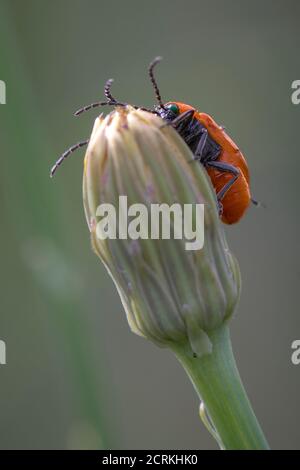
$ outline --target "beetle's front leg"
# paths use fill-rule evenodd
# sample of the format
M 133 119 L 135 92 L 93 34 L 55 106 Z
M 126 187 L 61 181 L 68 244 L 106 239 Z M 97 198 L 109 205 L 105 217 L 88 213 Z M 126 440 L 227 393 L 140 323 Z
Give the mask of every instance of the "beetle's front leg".
M 185 128 L 190 124 L 193 119 L 194 115 L 194 110 L 189 110 L 185 112 L 184 112 L 171 121 L 170 124 L 178 131 L 179 126 Z

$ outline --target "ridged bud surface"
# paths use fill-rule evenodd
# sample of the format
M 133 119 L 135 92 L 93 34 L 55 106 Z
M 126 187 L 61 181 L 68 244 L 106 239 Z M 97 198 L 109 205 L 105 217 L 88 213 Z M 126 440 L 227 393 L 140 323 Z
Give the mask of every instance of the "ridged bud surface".
M 105 118 L 100 117 L 96 119 L 85 159 L 83 184 L 84 206 L 94 250 L 105 265 L 119 292 L 131 330 L 162 346 L 171 346 L 175 342 L 188 342 L 192 352 L 198 355 L 210 353 L 211 345 L 208 334 L 219 326 L 231 316 L 239 298 L 240 278 L 238 264 L 228 248 L 218 215 L 215 194 L 204 168 L 197 162 L 192 162 L 193 156 L 185 143 L 171 126 L 165 126 L 160 118 L 150 113 L 129 107 L 117 109 Z M 204 204 L 204 244 L 201 250 L 186 250 L 186 239 L 151 239 L 149 221 L 149 239 L 122 238 L 126 231 L 126 221 L 133 220 L 120 205 L 120 196 L 127 196 L 127 205 L 142 204 L 151 211 L 152 204 L 182 205 L 192 204 L 191 218 L 196 222 L 196 205 Z M 116 223 L 117 239 L 99 237 L 99 205 L 110 204 L 115 207 L 118 215 Z M 148 229 L 144 223 L 141 231 Z

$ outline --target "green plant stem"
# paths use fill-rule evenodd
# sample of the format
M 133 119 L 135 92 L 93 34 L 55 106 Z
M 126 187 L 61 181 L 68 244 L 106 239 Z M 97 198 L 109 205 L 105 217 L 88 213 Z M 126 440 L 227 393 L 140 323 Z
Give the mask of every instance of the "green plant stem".
M 228 326 L 224 325 L 209 335 L 213 346 L 213 353 L 198 358 L 192 357 L 190 350 L 183 347 L 173 349 L 178 359 L 188 374 L 200 398 L 204 403 L 205 408 L 225 449 L 232 450 L 268 449 L 268 444 L 259 425 L 241 381 L 232 350 Z

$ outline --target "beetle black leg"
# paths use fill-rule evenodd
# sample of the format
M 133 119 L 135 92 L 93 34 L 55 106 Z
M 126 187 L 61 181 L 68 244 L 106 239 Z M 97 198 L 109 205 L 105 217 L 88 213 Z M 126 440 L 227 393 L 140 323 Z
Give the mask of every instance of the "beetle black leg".
M 220 201 L 222 200 L 229 189 L 230 189 L 237 179 L 239 177 L 240 173 L 239 169 L 238 169 L 232 165 L 227 163 L 214 161 L 207 161 L 209 162 L 205 162 L 205 166 L 208 166 L 216 169 L 222 172 L 227 172 L 232 174 L 233 176 L 224 186 L 217 194 L 217 200 Z
M 198 160 L 198 159 L 201 160 L 203 156 L 204 152 L 204 150 L 207 140 L 208 136 L 208 132 L 207 129 L 203 129 L 202 134 L 199 140 L 195 153 L 195 159 Z
M 204 164 L 203 158 L 205 153 L 204 150 L 207 143 L 208 135 L 208 130 L 204 128 L 199 131 L 199 133 L 191 137 L 193 138 L 198 137 L 196 136 L 200 135 L 200 138 L 197 145 L 196 149 L 194 153 L 194 159 L 191 161 L 199 161 Z M 209 158 L 213 160 L 214 159 L 214 155 L 210 155 Z M 186 140 L 187 144 L 189 144 L 188 140 Z M 219 156 L 219 152 L 218 150 L 218 154 Z
M 203 128 L 200 133 L 200 138 L 198 142 L 197 146 L 194 152 L 195 160 L 199 161 L 204 165 L 206 165 L 206 162 L 210 162 L 214 161 L 219 157 L 221 149 L 219 145 L 214 141 L 210 137 L 206 128 Z
M 198 132 L 200 133 L 193 136 L 192 137 L 193 139 L 199 135 L 200 134 L 201 136 L 198 142 L 196 149 L 194 153 L 194 159 L 190 162 L 195 161 L 199 161 L 203 163 L 202 160 L 203 160 L 204 150 L 206 143 L 207 143 L 208 133 L 206 129 L 204 129 Z M 186 142 L 189 146 L 189 142 L 188 139 L 186 139 Z
M 202 157 L 201 162 L 204 165 L 206 165 L 207 162 L 212 162 L 216 160 L 219 157 L 220 153 L 220 148 L 218 147 L 216 148 L 211 150 L 208 156 Z
M 181 114 L 177 117 L 171 121 L 171 125 L 176 128 L 180 125 L 184 124 L 185 126 L 189 124 L 192 120 L 194 115 L 194 110 L 189 110 Z
M 166 122 L 162 127 L 164 127 L 170 125 L 175 128 L 177 132 L 179 132 L 190 124 L 193 118 L 194 112 L 194 110 L 188 110 L 177 117 L 171 121 Z

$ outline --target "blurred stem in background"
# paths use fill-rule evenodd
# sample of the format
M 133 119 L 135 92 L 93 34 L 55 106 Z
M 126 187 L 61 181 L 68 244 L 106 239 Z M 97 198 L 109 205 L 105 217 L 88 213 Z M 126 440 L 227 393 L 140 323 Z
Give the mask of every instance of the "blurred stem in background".
M 72 398 L 79 409 L 82 421 L 91 427 L 98 437 L 97 447 L 108 447 L 112 445 L 108 430 L 108 425 L 105 415 L 105 396 L 101 395 L 95 373 L 102 378 L 101 363 L 95 372 L 89 354 L 89 334 L 85 316 L 85 308 L 78 292 L 82 280 L 77 274 L 80 270 L 75 267 L 71 257 L 63 247 L 67 244 L 68 232 L 63 221 L 63 201 L 65 196 L 59 189 L 50 192 L 49 161 L 56 155 L 51 149 L 43 121 L 36 104 L 30 78 L 26 69 L 24 54 L 11 17 L 9 3 L 2 2 L 0 20 L 0 43 L 8 47 L 2 47 L 1 55 L 2 75 L 7 84 L 7 103 L 5 107 L 5 117 L 1 124 L 2 139 L 6 139 L 10 150 L 10 155 L 2 155 L 2 190 L 4 197 L 4 207 L 10 226 L 11 237 L 15 248 L 15 255 L 22 258 L 28 271 L 36 281 L 36 286 L 43 299 L 45 310 L 53 323 L 54 334 L 60 337 L 64 356 L 69 358 L 68 365 L 72 371 L 73 381 L 70 388 L 74 391 Z

